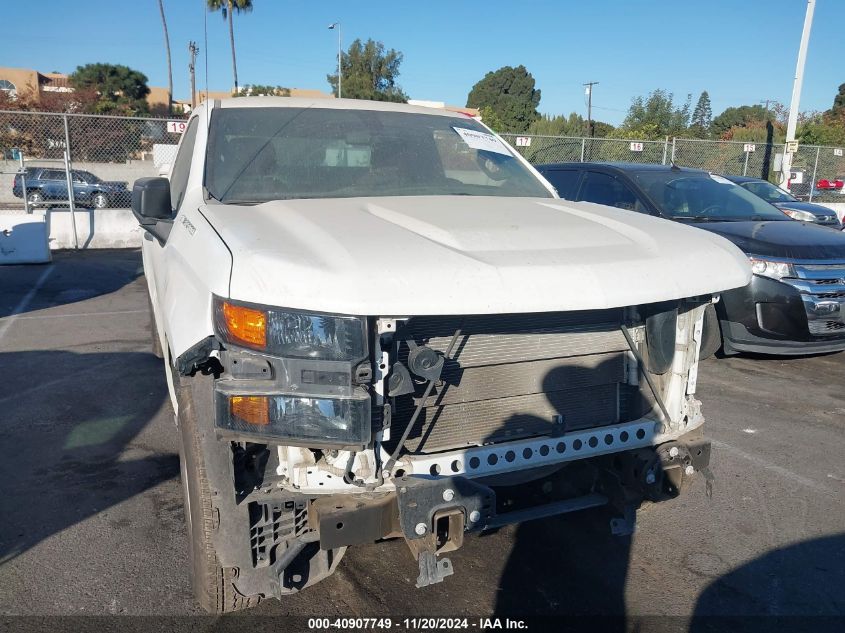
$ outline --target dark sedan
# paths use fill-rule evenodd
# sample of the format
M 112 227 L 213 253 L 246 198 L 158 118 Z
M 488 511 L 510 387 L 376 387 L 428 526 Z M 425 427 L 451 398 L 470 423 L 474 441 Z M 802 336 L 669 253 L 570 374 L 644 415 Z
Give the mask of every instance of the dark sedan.
M 720 235 L 733 242 L 748 255 L 754 275 L 749 286 L 723 293 L 721 299 L 707 314 L 701 352 L 706 355 L 718 349 L 720 337 L 724 353 L 751 352 L 775 354 L 800 354 L 845 350 L 845 234 L 813 223 L 793 221 L 772 205 L 723 177 L 700 170 L 673 166 L 620 163 L 560 163 L 536 166 L 564 198 L 598 203 L 684 222 Z
M 782 210 L 786 215 L 795 220 L 812 222 L 842 230 L 842 225 L 835 211 L 822 205 L 801 201 L 787 192 L 771 183 L 761 179 L 739 176 L 724 176 L 728 179 Z

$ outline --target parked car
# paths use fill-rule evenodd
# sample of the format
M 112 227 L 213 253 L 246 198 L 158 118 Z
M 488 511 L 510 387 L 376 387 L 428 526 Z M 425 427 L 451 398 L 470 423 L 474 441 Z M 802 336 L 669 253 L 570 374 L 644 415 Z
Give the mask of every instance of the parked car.
M 748 255 L 754 275 L 750 286 L 723 293 L 721 299 L 708 313 L 705 353 L 718 349 L 720 339 L 724 353 L 751 352 L 775 354 L 801 354 L 845 350 L 845 234 L 811 223 L 792 221 L 775 207 L 726 178 L 700 170 L 672 166 L 619 163 L 562 163 L 537 166 L 563 198 L 613 206 L 690 224 L 729 239 Z
M 147 234 L 142 250 L 154 328 L 153 349 L 163 355 L 177 420 L 195 596 L 210 611 L 233 611 L 307 588 L 333 572 L 348 546 L 404 537 L 419 565 L 418 588 L 453 574 L 451 562 L 438 556 L 461 546 L 466 533 L 609 503 L 617 512 L 615 531 L 629 534 L 638 502 L 674 497 L 696 471 L 706 470 L 710 452 L 695 391 L 700 327 L 714 294 L 747 284 L 752 273 L 743 254 L 727 240 L 659 219 L 561 200 L 529 164 L 479 121 L 448 110 L 361 100 L 249 97 L 207 101 L 192 112 L 168 178 L 142 178 L 133 185 L 133 211 Z M 378 583 L 377 564 L 360 572 Z
M 111 207 L 129 207 L 131 200 L 131 192 L 127 189 L 128 182 L 104 181 L 92 173 L 82 170 L 71 170 L 74 199 L 75 203 L 81 206 L 89 206 L 96 209 Z M 30 205 L 36 207 L 69 200 L 67 186 L 66 172 L 62 169 L 39 167 L 26 167 L 25 172 L 27 199 Z M 22 184 L 23 179 L 18 173 L 13 180 L 13 196 L 23 198 Z
M 777 207 L 792 219 L 802 221 L 811 222 L 842 230 L 842 225 L 835 211 L 822 205 L 801 201 L 789 193 L 769 182 L 761 179 L 739 176 L 728 175 L 724 177 Z

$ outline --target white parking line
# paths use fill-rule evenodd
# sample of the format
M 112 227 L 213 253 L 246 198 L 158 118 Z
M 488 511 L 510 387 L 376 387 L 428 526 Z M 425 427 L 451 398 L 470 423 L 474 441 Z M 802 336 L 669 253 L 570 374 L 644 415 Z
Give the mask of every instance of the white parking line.
M 98 364 L 89 368 L 80 370 L 75 373 L 69 374 L 53 380 L 37 384 L 7 396 L 0 397 L 0 405 L 10 402 L 19 402 L 23 401 L 25 397 L 32 393 L 40 390 L 49 389 L 66 381 L 77 380 L 82 376 L 97 371 L 101 371 L 119 363 L 123 364 L 127 361 L 121 357 L 114 360 Z
M 712 445 L 717 448 L 732 453 L 737 456 L 753 463 L 764 469 L 777 474 L 803 486 L 819 491 L 829 493 L 835 492 L 820 483 L 773 463 L 769 460 L 746 452 L 732 445 L 712 439 L 711 440 Z
M 21 313 L 25 311 L 32 300 L 54 269 L 54 265 L 49 265 L 42 273 L 33 286 L 15 307 L 10 314 L 0 325 L 0 341 L 8 330 Z

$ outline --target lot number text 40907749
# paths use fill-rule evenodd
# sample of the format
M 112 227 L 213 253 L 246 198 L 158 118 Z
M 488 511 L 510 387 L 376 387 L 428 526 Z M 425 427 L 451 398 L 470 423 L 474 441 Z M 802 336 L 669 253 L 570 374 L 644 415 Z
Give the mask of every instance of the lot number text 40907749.
M 367 618 L 356 617 L 352 618 L 309 618 L 308 623 L 309 630 L 360 630 L 364 629 L 379 630 L 417 630 L 424 631 L 447 630 L 527 630 L 528 626 L 525 621 L 517 619 L 489 617 L 475 618 L 419 617 L 397 619 L 385 618 Z

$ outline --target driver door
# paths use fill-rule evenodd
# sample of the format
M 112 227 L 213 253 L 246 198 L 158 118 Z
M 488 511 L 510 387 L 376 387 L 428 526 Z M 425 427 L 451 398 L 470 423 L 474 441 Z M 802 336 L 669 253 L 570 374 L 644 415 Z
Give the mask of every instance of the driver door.
M 148 282 L 148 287 L 152 301 L 154 314 L 160 337 L 164 336 L 163 320 L 160 311 L 163 305 L 162 299 L 166 296 L 168 277 L 165 268 L 165 250 L 166 242 L 159 241 L 148 232 L 144 232 L 142 247 L 143 266 Z M 197 132 L 197 117 L 193 117 L 185 131 L 169 176 L 171 192 L 171 206 L 174 218 L 177 214 L 185 196 Z M 167 353 L 164 340 L 162 342 L 162 350 Z

